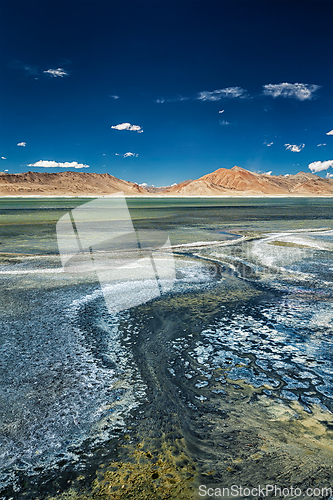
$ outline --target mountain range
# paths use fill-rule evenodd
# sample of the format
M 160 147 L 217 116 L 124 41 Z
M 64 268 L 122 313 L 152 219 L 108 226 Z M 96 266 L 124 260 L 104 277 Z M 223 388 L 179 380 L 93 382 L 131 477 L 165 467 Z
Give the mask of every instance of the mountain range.
M 54 173 L 34 172 L 14 174 L 0 173 L 0 196 L 19 195 L 69 196 L 95 196 L 109 195 L 121 191 L 126 195 L 132 195 L 149 194 L 146 190 L 137 184 L 121 180 L 109 174 L 102 174 L 82 172 L 68 171 Z
M 324 179 L 314 174 L 301 172 L 294 175 L 281 175 L 277 176 L 261 173 L 254 173 L 237 166 L 230 169 L 221 168 L 198 179 L 185 181 L 173 186 L 161 188 L 144 187 L 138 184 L 119 179 L 109 174 L 103 174 L 67 171 L 54 173 L 36 172 L 29 172 L 16 174 L 0 173 L 0 196 L 20 196 L 24 195 L 55 196 L 105 196 L 121 191 L 126 195 L 167 196 L 265 196 L 287 195 L 292 196 L 333 196 L 333 179 Z
M 168 188 L 164 191 L 165 194 L 182 195 L 195 195 L 199 196 L 212 195 L 225 195 L 229 196 L 238 195 L 301 195 L 305 196 L 322 195 L 333 195 L 333 179 L 324 179 L 316 175 L 309 173 L 300 172 L 294 175 L 285 175 L 275 176 L 268 174 L 262 174 L 251 172 L 235 165 L 232 169 L 221 168 L 196 180 L 184 182 L 172 187 Z

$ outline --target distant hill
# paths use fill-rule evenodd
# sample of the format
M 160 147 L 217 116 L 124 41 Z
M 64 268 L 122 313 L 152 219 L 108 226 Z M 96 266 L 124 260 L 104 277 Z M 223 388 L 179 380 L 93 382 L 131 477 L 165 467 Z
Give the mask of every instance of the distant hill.
M 53 195 L 57 196 L 66 195 L 75 196 L 94 195 L 98 196 L 105 195 L 109 195 L 121 191 L 127 195 L 133 195 L 148 194 L 144 188 L 135 183 L 121 180 L 109 174 L 102 174 L 82 172 L 65 171 L 56 173 L 34 172 L 15 174 L 0 173 L 0 196 L 11 195 Z
M 181 196 L 218 196 L 223 195 L 228 196 L 283 195 L 306 196 L 324 196 L 333 195 L 333 179 L 324 179 L 314 174 L 301 172 L 294 175 L 284 176 L 277 176 L 254 173 L 237 166 L 230 169 L 221 168 L 196 180 L 187 180 L 173 186 L 161 188 L 157 188 L 150 186 L 143 186 L 119 179 L 109 174 L 103 174 L 67 171 L 54 173 L 36 172 L 31 172 L 16 174 L 0 173 L 0 196 L 20 196 L 24 195 L 55 196 L 100 196 L 113 194 L 120 191 L 127 195 L 139 195 L 154 196 L 158 195 Z
M 230 169 L 221 168 L 196 180 L 184 182 L 166 189 L 163 193 L 168 195 L 199 196 L 208 196 L 225 195 L 229 196 L 240 195 L 301 195 L 305 196 L 324 195 L 333 195 L 333 179 L 325 179 L 310 173 L 299 172 L 298 174 L 285 176 L 276 176 L 254 173 L 237 166 Z

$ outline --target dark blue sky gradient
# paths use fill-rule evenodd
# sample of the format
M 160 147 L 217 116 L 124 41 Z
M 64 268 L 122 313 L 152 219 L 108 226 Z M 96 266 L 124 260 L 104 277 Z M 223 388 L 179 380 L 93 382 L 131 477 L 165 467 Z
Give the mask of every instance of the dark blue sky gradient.
M 333 127 L 333 51 L 332 36 L 333 2 L 324 0 L 168 1 L 123 0 L 119 1 L 0 0 L 1 64 L 1 108 L 0 151 L 0 170 L 14 173 L 30 170 L 51 172 L 64 170 L 60 168 L 27 167 L 40 160 L 89 164 L 83 171 L 107 172 L 120 178 L 141 183 L 164 185 L 201 176 L 218 168 L 238 165 L 253 171 L 272 171 L 275 175 L 307 171 L 310 162 L 333 160 L 333 136 L 326 135 Z M 309 100 L 263 95 L 263 85 L 285 82 L 320 85 Z M 218 101 L 198 100 L 199 92 L 238 86 L 247 91 L 246 97 L 225 98 Z M 126 122 L 141 126 L 143 132 L 113 130 L 111 126 Z M 44 70 L 63 68 L 67 75 L 54 78 Z M 285 144 L 306 145 L 299 153 L 286 150 Z M 135 153 L 136 157 L 121 157 L 128 152 Z M 25 141 L 26 147 L 16 146 Z M 326 170 L 318 174 L 325 177 Z M 264 142 L 273 143 L 269 148 Z

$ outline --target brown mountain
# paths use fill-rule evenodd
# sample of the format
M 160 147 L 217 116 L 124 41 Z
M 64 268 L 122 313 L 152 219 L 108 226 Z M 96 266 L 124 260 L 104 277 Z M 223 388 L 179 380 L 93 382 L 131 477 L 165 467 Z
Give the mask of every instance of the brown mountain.
M 54 195 L 58 196 L 65 195 L 77 196 L 100 195 L 107 195 L 121 191 L 127 195 L 133 195 L 148 194 L 146 190 L 137 184 L 121 180 L 109 174 L 102 174 L 82 172 L 65 171 L 56 173 L 32 172 L 13 174 L 0 173 L 0 196 L 13 195 Z
M 297 196 L 333 195 L 333 179 L 325 179 L 310 173 L 299 172 L 298 174 L 286 176 L 276 176 L 254 173 L 237 166 L 230 169 L 221 168 L 196 180 L 189 182 L 181 183 L 165 190 L 162 194 L 174 195 L 201 196 L 228 195 L 226 196 L 241 195 L 293 195 Z
M 144 195 L 152 196 L 160 194 L 178 196 L 218 196 L 222 195 L 231 196 L 253 195 L 326 196 L 333 195 L 333 179 L 324 179 L 314 174 L 301 172 L 295 175 L 283 176 L 275 176 L 251 172 L 236 166 L 230 169 L 221 168 L 196 180 L 188 180 L 174 186 L 166 188 L 160 188 L 144 187 L 137 184 L 119 179 L 109 174 L 103 174 L 67 171 L 55 173 L 33 172 L 14 174 L 0 173 L 0 196 L 12 195 L 77 196 L 96 196 L 109 195 L 121 191 L 127 195 Z

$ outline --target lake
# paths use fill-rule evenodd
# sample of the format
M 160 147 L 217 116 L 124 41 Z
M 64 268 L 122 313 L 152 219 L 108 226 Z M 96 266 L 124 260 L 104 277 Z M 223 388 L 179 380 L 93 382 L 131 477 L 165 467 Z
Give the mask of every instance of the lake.
M 306 488 L 329 487 L 333 478 L 333 291 L 333 198 L 126 198 L 130 220 L 137 235 L 158 231 L 168 236 L 174 265 L 174 279 L 153 298 L 144 300 L 153 280 L 122 278 L 107 285 L 112 298 L 140 297 L 136 303 L 112 313 L 97 274 L 92 272 L 63 272 L 55 227 L 60 218 L 92 200 L 85 198 L 0 198 L 1 361 L 0 382 L 0 498 L 69 498 L 105 498 L 210 498 L 206 490 L 239 485 L 249 487 L 268 484 Z

